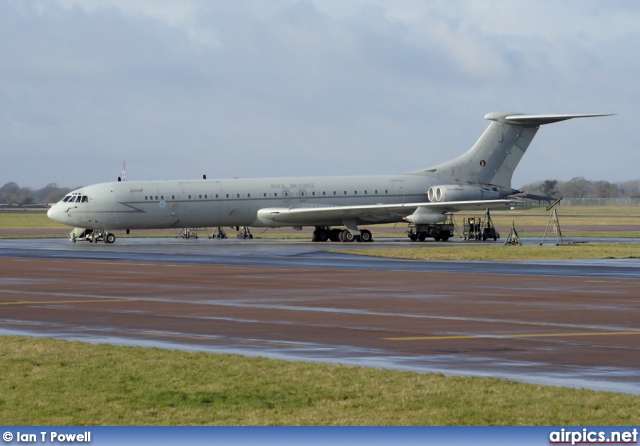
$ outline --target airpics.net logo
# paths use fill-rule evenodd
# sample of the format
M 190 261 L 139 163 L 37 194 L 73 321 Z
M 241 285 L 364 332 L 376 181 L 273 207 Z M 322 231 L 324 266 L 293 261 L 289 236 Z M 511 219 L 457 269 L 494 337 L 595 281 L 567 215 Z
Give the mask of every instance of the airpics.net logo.
M 580 430 L 568 430 L 563 428 L 558 431 L 554 431 L 549 434 L 549 444 L 560 445 L 568 444 L 572 445 L 589 444 L 601 444 L 608 445 L 612 444 L 625 445 L 633 445 L 638 443 L 638 432 L 636 428 L 630 430 L 616 431 L 609 431 L 595 430 L 584 428 Z

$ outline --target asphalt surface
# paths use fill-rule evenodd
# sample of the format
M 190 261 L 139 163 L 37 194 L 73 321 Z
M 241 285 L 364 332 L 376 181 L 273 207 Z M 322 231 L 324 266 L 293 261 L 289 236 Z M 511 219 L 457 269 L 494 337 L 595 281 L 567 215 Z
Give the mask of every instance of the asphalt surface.
M 45 240 L 0 240 L 0 334 L 19 334 L 106 343 L 216 352 L 471 376 L 489 376 L 536 383 L 640 394 L 640 259 L 583 261 L 479 262 L 406 261 L 346 255 L 327 252 L 343 245 L 290 240 L 120 239 L 112 245 L 49 239 Z M 416 245 L 404 241 L 349 245 L 363 249 L 401 246 L 414 250 Z M 419 246 L 443 246 L 434 242 Z

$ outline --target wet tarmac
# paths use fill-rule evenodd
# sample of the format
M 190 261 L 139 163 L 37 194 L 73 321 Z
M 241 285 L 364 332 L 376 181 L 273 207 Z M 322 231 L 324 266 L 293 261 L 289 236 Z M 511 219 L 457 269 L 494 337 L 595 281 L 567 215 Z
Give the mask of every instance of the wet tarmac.
M 290 240 L 120 239 L 113 245 L 69 242 L 61 239 L 39 240 L 0 240 L 0 335 L 20 334 L 84 341 L 261 356 L 292 360 L 315 361 L 470 376 L 489 376 L 528 382 L 640 394 L 640 259 L 531 262 L 470 262 L 408 261 L 346 255 L 327 252 L 345 245 Z M 443 246 L 438 243 L 415 244 L 392 240 L 369 245 L 353 244 L 359 248 Z M 458 244 L 447 242 L 455 250 Z

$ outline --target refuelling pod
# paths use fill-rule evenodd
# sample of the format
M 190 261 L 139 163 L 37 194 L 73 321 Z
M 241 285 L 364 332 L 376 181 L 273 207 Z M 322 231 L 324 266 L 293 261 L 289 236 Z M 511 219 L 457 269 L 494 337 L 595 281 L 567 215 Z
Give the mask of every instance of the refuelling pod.
M 419 225 L 432 224 L 440 223 L 446 221 L 447 216 L 444 214 L 434 212 L 424 207 L 418 207 L 414 213 L 408 216 L 403 219 L 413 224 Z
M 492 188 L 486 188 L 474 186 L 462 185 L 443 185 L 430 187 L 428 191 L 428 198 L 430 202 L 443 202 L 462 201 L 498 199 L 509 194 L 508 192 L 499 190 Z

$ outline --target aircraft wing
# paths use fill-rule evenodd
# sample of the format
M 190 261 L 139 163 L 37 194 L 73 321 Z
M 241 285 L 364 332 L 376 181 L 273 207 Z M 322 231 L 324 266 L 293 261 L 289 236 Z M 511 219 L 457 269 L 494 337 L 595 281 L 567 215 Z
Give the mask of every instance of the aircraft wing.
M 344 206 L 309 207 L 265 208 L 258 211 L 258 219 L 264 222 L 277 223 L 281 225 L 312 225 L 331 220 L 355 219 L 373 222 L 384 220 L 390 217 L 405 217 L 409 216 L 418 210 L 429 213 L 440 214 L 465 210 L 474 210 L 492 208 L 507 209 L 516 203 L 517 199 L 502 199 L 496 200 L 454 201 L 448 202 L 430 202 Z

